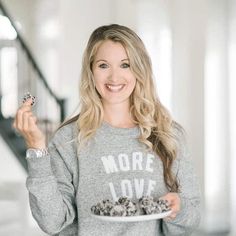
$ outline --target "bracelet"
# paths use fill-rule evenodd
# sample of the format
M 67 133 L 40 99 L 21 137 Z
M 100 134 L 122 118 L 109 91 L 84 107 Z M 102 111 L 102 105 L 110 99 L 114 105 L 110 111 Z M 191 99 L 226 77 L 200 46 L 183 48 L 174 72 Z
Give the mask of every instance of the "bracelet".
M 26 154 L 26 158 L 39 158 L 44 157 L 49 155 L 48 148 L 40 149 L 29 148 L 28 150 L 27 148 Z

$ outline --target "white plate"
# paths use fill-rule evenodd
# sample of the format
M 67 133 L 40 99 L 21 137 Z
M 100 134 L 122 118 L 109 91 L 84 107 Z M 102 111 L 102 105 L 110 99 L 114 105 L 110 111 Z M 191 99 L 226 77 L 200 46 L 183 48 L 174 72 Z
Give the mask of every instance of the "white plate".
M 103 216 L 92 214 L 91 214 L 93 218 L 99 219 L 104 221 L 117 222 L 132 222 L 143 221 L 154 220 L 164 218 L 170 215 L 171 214 L 171 210 L 169 211 L 157 214 L 144 215 L 132 216 L 125 216 L 121 217 L 115 216 Z

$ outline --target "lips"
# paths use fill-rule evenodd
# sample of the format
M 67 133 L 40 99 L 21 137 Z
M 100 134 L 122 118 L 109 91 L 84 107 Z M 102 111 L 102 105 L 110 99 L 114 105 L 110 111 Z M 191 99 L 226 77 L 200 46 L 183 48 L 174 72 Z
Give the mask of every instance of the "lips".
M 119 92 L 124 88 L 125 84 L 111 85 L 113 84 L 105 84 L 106 88 L 111 92 Z

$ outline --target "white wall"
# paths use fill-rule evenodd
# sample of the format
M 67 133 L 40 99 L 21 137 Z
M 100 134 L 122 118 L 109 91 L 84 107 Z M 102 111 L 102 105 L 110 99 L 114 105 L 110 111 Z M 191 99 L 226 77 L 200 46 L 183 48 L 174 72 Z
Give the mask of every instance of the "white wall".
M 167 1 L 163 0 L 150 1 L 146 1 L 138 0 L 135 9 L 136 7 L 136 31 L 139 35 L 143 41 L 147 49 L 152 61 L 153 71 L 155 79 L 157 91 L 162 103 L 170 110 L 172 110 L 172 70 L 171 66 L 172 48 L 171 21 L 170 16 L 169 5 Z
M 235 185 L 236 173 L 235 169 L 236 165 L 236 147 L 235 143 L 236 137 L 236 116 L 235 107 L 236 95 L 235 91 L 236 85 L 236 69 L 235 65 L 236 59 L 236 6 L 236 0 L 229 0 L 228 8 L 229 24 L 229 33 L 228 37 L 229 41 L 228 50 L 228 59 L 229 63 L 228 67 L 229 71 L 229 85 L 228 83 L 229 89 L 229 120 L 230 152 L 230 162 L 229 162 L 231 174 L 230 175 L 231 202 L 230 206 L 231 210 L 231 218 L 232 236 L 236 234 L 236 224 L 235 226 L 236 218 L 236 183 Z
M 205 48 L 205 40 L 206 24 L 207 20 L 206 15 L 206 1 L 202 0 L 194 1 L 182 0 L 180 1 L 172 1 L 170 5 L 170 11 L 173 47 L 172 55 L 173 53 L 172 62 L 173 86 L 172 91 L 173 113 L 178 122 L 180 122 L 186 130 L 188 135 L 187 139 L 191 155 L 195 164 L 195 168 L 200 180 L 202 195 L 202 200 L 203 212 L 204 210 L 204 182 L 205 178 L 204 173 L 204 70 Z
M 230 160 L 229 145 L 230 141 L 229 136 L 229 118 L 228 114 L 229 110 L 229 101 L 228 96 L 229 92 L 228 63 L 228 28 L 229 24 L 228 19 L 228 8 L 227 1 L 215 0 L 210 0 L 208 3 L 208 15 L 206 41 L 205 80 L 204 86 L 205 108 L 205 173 L 206 177 L 205 182 L 206 214 L 206 223 L 208 231 L 214 231 L 218 229 L 220 231 L 226 231 L 230 226 L 230 219 L 229 215 L 230 209 L 230 204 L 229 165 Z

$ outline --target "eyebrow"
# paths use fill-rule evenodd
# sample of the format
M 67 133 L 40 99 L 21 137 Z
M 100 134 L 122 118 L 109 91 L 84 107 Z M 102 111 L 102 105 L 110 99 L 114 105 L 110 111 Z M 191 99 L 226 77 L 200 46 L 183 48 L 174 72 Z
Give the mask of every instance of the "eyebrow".
M 101 61 L 107 62 L 109 61 L 102 59 L 100 59 L 94 62 L 97 63 Z M 126 59 L 122 59 L 121 61 L 129 61 L 129 59 L 127 57 Z

